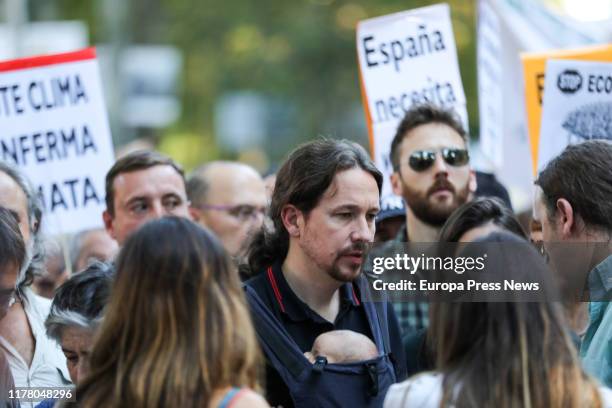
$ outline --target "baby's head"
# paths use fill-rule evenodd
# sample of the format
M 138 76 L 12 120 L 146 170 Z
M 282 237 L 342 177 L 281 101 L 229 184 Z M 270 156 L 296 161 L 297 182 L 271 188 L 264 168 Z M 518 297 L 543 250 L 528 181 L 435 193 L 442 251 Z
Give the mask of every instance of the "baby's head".
M 328 363 L 346 363 L 355 362 L 373 359 L 378 356 L 378 351 L 376 346 L 369 338 L 362 334 L 349 330 L 336 330 L 321 334 L 315 340 L 311 352 L 304 353 L 310 362 L 314 363 L 317 357 L 322 356 L 326 357 Z

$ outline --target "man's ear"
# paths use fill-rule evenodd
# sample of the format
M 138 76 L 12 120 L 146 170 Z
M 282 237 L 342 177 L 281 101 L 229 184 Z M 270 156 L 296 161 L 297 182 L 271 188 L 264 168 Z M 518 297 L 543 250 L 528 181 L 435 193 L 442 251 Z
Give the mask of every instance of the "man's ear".
M 189 212 L 191 216 L 192 220 L 205 226 L 205 222 L 199 209 L 190 205 L 188 208 Z
M 298 208 L 291 204 L 287 204 L 282 208 L 281 213 L 281 219 L 290 237 L 300 237 L 301 232 L 303 225 L 303 214 Z
M 477 181 L 476 174 L 474 170 L 470 170 L 468 185 L 469 191 L 472 195 L 473 194 L 476 192 L 478 185 L 477 186 Z
M 113 220 L 114 222 L 113 216 L 107 211 L 109 210 L 105 210 L 102 214 L 104 225 L 107 232 L 112 238 L 116 240 L 116 237 L 114 229 Z
M 390 174 L 390 181 L 392 188 L 393 193 L 401 197 L 403 191 L 402 187 L 403 181 L 402 181 L 400 173 L 398 171 L 394 171 L 394 172 Z
M 571 236 L 573 230 L 575 229 L 577 220 L 570 202 L 563 198 L 559 198 L 556 203 L 557 228 L 561 235 L 561 238 L 565 239 Z

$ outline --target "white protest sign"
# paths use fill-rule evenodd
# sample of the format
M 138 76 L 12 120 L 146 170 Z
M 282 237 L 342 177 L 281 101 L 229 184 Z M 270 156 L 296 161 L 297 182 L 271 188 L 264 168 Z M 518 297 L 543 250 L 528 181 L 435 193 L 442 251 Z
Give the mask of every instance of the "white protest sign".
M 455 44 L 448 5 L 440 4 L 361 21 L 357 26 L 357 46 L 363 99 L 370 136 L 371 147 L 376 164 L 383 173 L 385 180 L 381 198 L 383 202 L 394 200 L 389 181 L 389 176 L 393 171 L 389 158 L 390 146 L 397 127 L 406 112 L 415 104 L 430 103 L 449 108 L 454 108 L 467 126 L 466 102 L 460 75 Z
M 101 87 L 99 71 L 94 47 L 75 52 L 0 62 L 0 159 L 15 165 L 27 175 L 41 196 L 46 211 L 42 222 L 46 232 L 50 234 L 69 233 L 102 226 L 101 213 L 105 208 L 104 199 L 105 192 L 104 181 L 105 174 L 113 163 L 113 147 Z
M 503 52 L 501 26 L 500 21 L 492 7 L 488 2 L 482 0 L 478 3 L 477 56 L 478 88 L 480 131 L 480 142 L 483 153 L 498 167 L 503 166 L 503 121 L 504 117 L 503 104 L 503 73 L 502 56 Z
M 612 141 L 612 63 L 570 60 L 548 60 L 546 64 L 546 72 L 542 112 L 542 119 L 538 155 L 538 171 L 542 170 L 550 160 L 562 152 L 566 146 L 587 140 L 596 139 L 604 139 Z

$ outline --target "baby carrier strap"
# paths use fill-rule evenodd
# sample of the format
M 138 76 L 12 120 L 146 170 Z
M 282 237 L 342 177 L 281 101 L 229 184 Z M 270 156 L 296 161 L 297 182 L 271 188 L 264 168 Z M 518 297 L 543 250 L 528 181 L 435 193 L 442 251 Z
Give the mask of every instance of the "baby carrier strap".
M 285 367 L 292 377 L 298 379 L 310 364 L 305 358 L 300 350 L 288 333 L 278 320 L 263 302 L 253 288 L 245 285 L 246 298 L 251 308 L 251 314 L 257 335 L 262 346 L 271 360 L 276 359 L 272 364 L 277 367 Z

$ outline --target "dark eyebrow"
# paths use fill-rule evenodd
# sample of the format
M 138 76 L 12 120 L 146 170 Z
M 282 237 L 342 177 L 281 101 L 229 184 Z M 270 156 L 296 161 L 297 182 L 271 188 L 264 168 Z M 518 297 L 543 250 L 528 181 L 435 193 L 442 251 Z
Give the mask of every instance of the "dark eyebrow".
M 62 347 L 62 351 L 65 353 L 70 353 L 77 354 L 76 351 L 75 351 L 68 349 Z
M 334 211 L 338 211 L 347 210 L 352 211 L 359 210 L 359 208 L 357 205 L 349 204 L 343 204 L 331 209 Z
M 335 212 L 338 211 L 346 210 L 351 211 L 360 211 L 361 209 L 359 206 L 351 204 L 344 204 L 334 208 L 331 210 Z M 365 212 L 370 212 L 372 211 L 379 212 L 380 208 L 377 206 L 373 207 L 371 207 Z
M 0 294 L 5 295 L 9 295 L 16 291 L 15 290 L 14 288 L 8 289 L 3 288 L 1 289 L 0 290 Z

